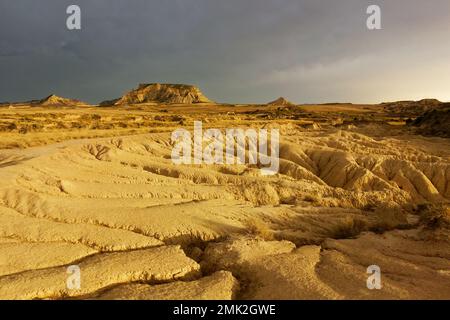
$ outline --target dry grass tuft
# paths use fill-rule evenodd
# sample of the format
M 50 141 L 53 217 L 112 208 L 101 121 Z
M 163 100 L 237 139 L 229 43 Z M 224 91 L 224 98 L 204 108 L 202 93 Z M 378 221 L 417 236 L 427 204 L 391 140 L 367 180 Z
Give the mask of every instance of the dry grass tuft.
M 408 224 L 406 212 L 399 208 L 379 207 L 374 210 L 376 220 L 372 226 L 371 224 L 370 231 L 378 233 L 382 233 L 390 230 L 397 229 L 403 229 L 409 226 Z
M 353 238 L 357 237 L 360 233 L 368 230 L 368 225 L 367 221 L 361 218 L 351 216 L 347 216 L 341 221 L 343 222 L 339 224 L 332 229 L 330 237 L 334 239 L 346 239 Z
M 264 240 L 269 241 L 274 240 L 274 233 L 270 228 L 263 220 L 256 218 L 251 218 L 246 222 L 246 226 L 249 233 L 254 236 L 264 239 Z
M 425 204 L 419 205 L 417 209 L 420 218 L 419 223 L 426 227 L 425 228 L 433 230 L 445 228 L 448 229 L 450 228 L 450 204 L 446 203 L 442 203 L 440 204 Z
M 322 199 L 321 195 L 317 194 L 313 195 L 314 194 L 309 194 L 305 196 L 303 200 L 307 202 L 309 202 L 313 204 L 320 204 L 322 203 Z

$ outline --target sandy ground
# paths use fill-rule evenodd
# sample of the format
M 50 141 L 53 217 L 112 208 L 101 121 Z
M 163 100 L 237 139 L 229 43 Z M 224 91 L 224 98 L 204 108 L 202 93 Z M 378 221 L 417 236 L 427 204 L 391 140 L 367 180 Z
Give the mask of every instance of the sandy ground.
M 342 112 L 357 112 L 354 106 L 342 110 L 326 106 L 322 111 L 334 114 L 316 114 L 308 118 L 272 120 L 257 116 L 257 105 L 250 109 L 218 107 L 216 111 L 203 105 L 196 116 L 191 105 L 180 115 L 181 105 L 166 113 L 165 107 L 153 106 L 146 110 L 94 110 L 98 117 L 92 118 L 92 109 L 66 110 L 7 109 L 2 111 L 2 119 L 17 126 L 0 134 L 0 289 L 0 299 L 51 299 L 74 298 L 97 299 L 450 299 L 450 215 L 447 204 L 450 200 L 450 140 L 412 135 L 396 126 L 382 125 L 342 125 L 336 120 Z M 274 176 L 261 176 L 259 168 L 253 165 L 174 165 L 171 160 L 170 132 L 181 125 L 190 130 L 193 119 L 202 120 L 210 127 L 235 127 L 280 128 L 280 173 Z M 381 290 L 368 290 L 367 285 L 367 266 L 380 266 L 382 286 Z M 69 265 L 79 265 L 81 272 L 80 289 L 69 289 L 66 284 Z M 81 123 L 81 116 L 86 127 L 78 128 L 73 123 Z M 21 132 L 21 125 L 37 124 Z M 238 114 L 244 110 L 255 113 Z M 360 113 L 370 112 L 364 107 Z

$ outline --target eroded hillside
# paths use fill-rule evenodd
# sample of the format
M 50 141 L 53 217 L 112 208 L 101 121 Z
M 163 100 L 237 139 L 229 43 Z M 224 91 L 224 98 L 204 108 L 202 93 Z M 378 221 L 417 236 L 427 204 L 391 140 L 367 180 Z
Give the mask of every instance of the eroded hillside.
M 161 132 L 70 141 L 33 148 L 2 150 L 0 154 L 0 221 L 0 297 L 8 299 L 52 298 L 133 299 L 233 299 L 307 299 L 450 298 L 450 243 L 448 203 L 450 199 L 450 141 L 446 139 L 394 134 L 379 137 L 387 129 L 374 127 L 308 126 L 298 122 L 252 122 L 252 126 L 281 129 L 280 174 L 262 177 L 258 167 L 253 165 L 174 165 L 171 159 L 170 131 L 161 126 Z M 383 290 L 368 290 L 366 268 L 371 265 L 379 265 L 383 275 Z M 68 290 L 65 284 L 67 266 L 75 264 L 81 268 L 82 284 L 80 290 Z M 208 118 L 208 126 L 225 127 L 230 125 L 222 117 Z M 174 127 L 182 125 L 175 121 Z

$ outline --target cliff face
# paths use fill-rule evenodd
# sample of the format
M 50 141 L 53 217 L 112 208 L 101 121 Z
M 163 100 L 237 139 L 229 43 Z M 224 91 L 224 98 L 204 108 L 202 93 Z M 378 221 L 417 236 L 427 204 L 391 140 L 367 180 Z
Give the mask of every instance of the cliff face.
M 131 91 L 120 98 L 113 105 L 137 104 L 142 103 L 154 103 L 185 104 L 206 103 L 211 102 L 200 90 L 200 89 L 194 86 L 181 84 L 162 84 L 155 83 L 151 84 L 140 84 L 138 88 Z

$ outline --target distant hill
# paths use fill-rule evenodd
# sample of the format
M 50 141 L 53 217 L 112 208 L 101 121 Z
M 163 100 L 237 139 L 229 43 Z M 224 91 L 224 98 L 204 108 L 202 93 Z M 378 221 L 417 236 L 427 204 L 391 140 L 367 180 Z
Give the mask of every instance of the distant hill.
M 425 135 L 439 136 L 444 137 L 450 138 L 450 103 L 446 103 L 442 105 L 442 108 L 436 109 L 431 110 L 426 112 L 415 120 L 411 125 L 418 128 L 418 133 Z
M 140 84 L 138 88 L 127 93 L 119 99 L 102 102 L 100 105 L 106 105 L 110 104 L 118 106 L 120 105 L 148 103 L 184 104 L 211 103 L 211 102 L 196 86 L 181 84 L 166 84 L 152 83 L 150 84 Z
M 115 98 L 117 99 L 107 100 L 103 101 L 99 103 L 99 106 L 114 106 L 120 98 Z
M 88 104 L 78 100 L 60 97 L 56 95 L 52 94 L 52 95 L 46 97 L 46 98 L 39 100 L 35 100 L 30 103 L 34 105 L 47 106 L 77 106 L 88 105 Z
M 406 116 L 418 116 L 422 114 L 427 111 L 442 107 L 443 103 L 438 100 L 434 99 L 424 99 L 419 101 L 403 101 L 383 103 L 381 105 L 386 113 L 396 114 L 400 114 Z
M 295 106 L 295 104 L 289 101 L 282 97 L 281 97 L 277 99 L 268 103 L 267 105 L 269 106 L 286 107 L 290 107 Z

